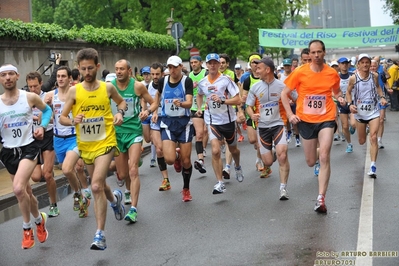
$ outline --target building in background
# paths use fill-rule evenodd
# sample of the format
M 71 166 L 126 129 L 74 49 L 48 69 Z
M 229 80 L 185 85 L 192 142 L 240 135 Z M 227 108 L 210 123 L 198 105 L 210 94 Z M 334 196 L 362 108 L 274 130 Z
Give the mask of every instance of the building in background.
M 15 20 L 20 20 L 24 22 L 32 22 L 31 1 L 32 0 L 1 0 L 0 3 L 0 18 L 4 19 L 7 18 Z
M 370 8 L 369 1 L 365 0 L 321 0 L 319 4 L 313 4 L 309 5 L 309 9 L 310 23 L 313 28 L 340 28 L 363 27 L 371 27 Z

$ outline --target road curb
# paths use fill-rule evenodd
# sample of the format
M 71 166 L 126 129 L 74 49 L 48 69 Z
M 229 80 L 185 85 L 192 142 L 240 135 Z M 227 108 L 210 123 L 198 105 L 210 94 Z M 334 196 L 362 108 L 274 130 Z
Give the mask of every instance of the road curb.
M 18 201 L 13 193 L 9 193 L 0 197 L 0 224 L 17 217 L 21 216 L 18 205 Z M 37 198 L 39 205 L 39 209 L 45 208 L 50 204 L 45 181 L 37 184 L 32 185 L 32 189 L 33 193 Z M 57 202 L 60 201 L 66 197 L 71 193 L 71 189 L 67 180 L 64 175 L 60 175 L 55 177 L 54 178 L 56 182 L 57 190 Z M 142 158 L 151 152 L 151 145 L 145 146 L 141 156 Z M 109 173 L 108 176 L 114 175 L 113 173 Z

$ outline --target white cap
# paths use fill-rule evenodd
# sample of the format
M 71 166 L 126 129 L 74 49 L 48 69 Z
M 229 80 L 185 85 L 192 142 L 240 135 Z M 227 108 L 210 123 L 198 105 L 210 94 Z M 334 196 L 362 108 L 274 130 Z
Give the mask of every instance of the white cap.
M 242 68 L 240 64 L 236 64 L 235 67 L 235 69 L 241 69 Z
M 351 62 L 350 60 L 351 64 L 351 65 L 355 65 L 357 62 L 356 57 L 351 57 Z
M 360 54 L 358 58 L 358 61 L 362 60 L 364 58 L 369 58 L 367 59 L 371 60 L 371 57 L 367 54 Z
M 164 70 L 164 74 L 167 75 L 170 73 L 168 68 L 167 68 Z
M 116 77 L 116 73 L 111 73 L 107 74 L 107 75 L 105 79 L 105 82 L 110 82 L 115 79 L 116 79 L 117 75 Z
M 176 67 L 180 65 L 182 65 L 182 59 L 180 57 L 176 56 L 171 56 L 167 61 L 167 65 L 172 65 Z
M 338 62 L 336 61 L 332 61 L 330 64 L 331 67 L 335 65 L 336 66 L 338 66 Z

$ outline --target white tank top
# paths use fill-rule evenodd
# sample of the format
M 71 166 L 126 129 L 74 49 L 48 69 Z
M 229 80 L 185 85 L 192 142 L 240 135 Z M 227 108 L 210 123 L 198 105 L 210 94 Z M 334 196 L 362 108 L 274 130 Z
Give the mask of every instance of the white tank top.
M 32 111 L 34 116 L 39 116 L 42 112 L 41 110 L 35 107 L 31 109 L 33 110 Z M 53 124 L 51 123 L 49 123 L 46 128 L 45 130 L 46 132 L 52 130 L 53 128 Z M 40 126 L 40 122 L 38 121 L 33 121 L 34 129 L 38 128 Z M 42 100 L 43 101 L 44 101 L 46 94 L 45 92 L 41 91 L 41 94 L 39 95 Z
M 19 90 L 19 97 L 16 103 L 12 105 L 5 105 L 1 99 L 0 102 L 0 131 L 4 148 L 15 148 L 25 146 L 33 142 L 34 141 L 33 134 L 33 118 L 32 109 L 29 105 L 27 98 L 26 91 L 22 90 Z
M 158 90 L 154 88 L 153 83 L 153 82 L 152 80 L 148 87 L 148 92 L 153 99 L 155 99 L 155 96 Z M 161 112 L 161 102 L 160 105 L 158 107 L 157 113 L 160 114 Z M 151 105 L 147 103 L 147 107 L 148 107 Z
M 65 102 L 61 101 L 58 96 L 58 90 L 57 88 L 54 92 L 53 102 L 54 118 L 54 134 L 58 136 L 67 136 L 74 135 L 76 134 L 74 126 L 65 126 L 60 124 L 60 116 L 62 112 Z M 68 116 L 71 120 L 72 118 L 72 112 L 70 112 Z

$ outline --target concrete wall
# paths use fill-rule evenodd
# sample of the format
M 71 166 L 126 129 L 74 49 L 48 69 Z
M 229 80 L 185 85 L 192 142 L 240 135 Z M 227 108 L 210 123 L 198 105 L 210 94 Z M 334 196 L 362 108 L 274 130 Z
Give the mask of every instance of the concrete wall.
M 133 69 L 135 68 L 139 69 L 152 63 L 157 61 L 165 64 L 171 52 L 167 51 L 162 51 L 146 49 L 137 49 L 133 50 L 121 49 L 117 47 L 105 47 L 77 41 L 73 42 L 56 42 L 48 43 L 30 42 L 1 39 L 0 42 L 0 65 L 7 63 L 14 64 L 18 69 L 20 73 L 20 78 L 18 82 L 18 88 L 24 87 L 26 83 L 25 80 L 26 74 L 36 70 L 42 73 L 51 63 L 48 59 L 51 52 L 61 53 L 62 57 L 61 65 L 68 65 L 71 69 L 76 67 L 76 54 L 80 49 L 90 47 L 96 49 L 99 53 L 99 60 L 101 67 L 99 72 L 96 78 L 100 79 L 102 70 L 107 69 L 114 73 L 114 65 L 117 60 L 122 59 L 126 59 L 130 61 Z M 52 66 L 47 72 L 42 75 L 44 82 L 51 76 Z M 0 85 L 0 94 L 4 91 Z

